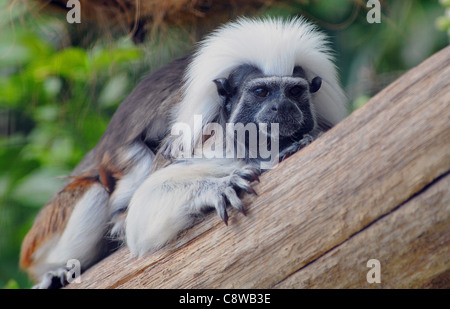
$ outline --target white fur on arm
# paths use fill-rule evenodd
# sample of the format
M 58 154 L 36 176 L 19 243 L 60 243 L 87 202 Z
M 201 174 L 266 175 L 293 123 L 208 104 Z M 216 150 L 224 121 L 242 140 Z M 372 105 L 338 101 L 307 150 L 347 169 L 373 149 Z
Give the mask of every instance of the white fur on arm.
M 225 209 L 225 202 L 229 202 L 235 208 L 242 211 L 242 205 L 234 190 L 235 186 L 245 190 L 249 188 L 248 182 L 244 179 L 246 174 L 252 174 L 251 167 L 245 167 L 243 162 L 225 159 L 223 160 L 205 160 L 171 165 L 150 175 L 136 191 L 130 203 L 126 220 L 126 241 L 132 255 L 138 256 L 161 247 L 176 237 L 178 233 L 192 225 L 196 215 L 202 214 L 207 209 L 215 208 L 225 222 L 227 217 Z

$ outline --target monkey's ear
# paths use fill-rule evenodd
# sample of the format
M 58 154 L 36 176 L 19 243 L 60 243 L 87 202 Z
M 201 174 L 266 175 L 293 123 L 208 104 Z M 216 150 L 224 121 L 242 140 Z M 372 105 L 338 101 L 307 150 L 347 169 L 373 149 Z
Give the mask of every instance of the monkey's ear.
M 322 84 L 322 79 L 318 76 L 314 78 L 313 78 L 309 86 L 310 92 L 313 93 L 317 92 L 320 88 Z
M 232 88 L 227 78 L 219 78 L 212 81 L 216 84 L 218 95 L 225 98 L 226 98 L 230 97 L 232 93 Z

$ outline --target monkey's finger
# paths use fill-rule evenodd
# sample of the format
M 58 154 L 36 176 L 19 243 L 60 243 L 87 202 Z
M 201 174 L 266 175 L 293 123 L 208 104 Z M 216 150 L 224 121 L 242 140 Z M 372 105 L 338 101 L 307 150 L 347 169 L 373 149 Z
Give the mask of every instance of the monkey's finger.
M 243 206 L 242 202 L 237 195 L 235 190 L 233 188 L 229 187 L 228 187 L 224 190 L 223 195 L 227 200 L 233 208 L 237 209 L 237 210 L 245 215 L 246 215 L 245 210 Z
M 258 195 L 256 191 L 255 191 L 251 185 L 246 186 L 248 187 L 243 188 L 248 194 L 252 194 L 256 196 Z
M 238 175 L 232 175 L 230 181 L 231 184 L 236 188 L 242 189 L 243 190 L 250 194 L 258 195 L 256 193 L 256 192 L 246 180 Z
M 228 227 L 228 215 L 226 209 L 226 205 L 225 201 L 221 198 L 219 198 L 215 203 L 215 207 L 216 211 L 219 216 Z
M 260 181 L 258 176 L 253 174 L 248 174 L 250 175 L 244 174 L 243 174 L 238 175 L 248 181 L 252 182 L 255 181 L 259 183 Z
M 256 168 L 252 167 L 247 167 L 237 172 L 238 175 L 243 178 L 249 181 L 255 181 L 260 182 L 259 177 L 261 174 L 260 170 Z

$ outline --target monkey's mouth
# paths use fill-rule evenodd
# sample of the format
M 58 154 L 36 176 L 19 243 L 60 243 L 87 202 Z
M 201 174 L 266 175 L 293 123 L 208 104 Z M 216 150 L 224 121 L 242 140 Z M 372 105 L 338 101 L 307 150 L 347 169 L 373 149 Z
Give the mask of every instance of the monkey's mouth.
M 299 114 L 293 115 L 286 115 L 280 116 L 278 115 L 264 121 L 267 125 L 268 129 L 268 134 L 270 135 L 274 134 L 278 134 L 283 137 L 288 137 L 293 135 L 297 133 L 302 127 L 304 121 L 303 115 Z M 277 127 L 273 125 L 277 125 Z M 276 132 L 278 129 L 278 133 Z
M 295 135 L 299 130 L 299 124 L 297 123 L 296 125 L 292 124 L 293 125 L 288 125 L 284 124 L 280 125 L 279 132 L 280 136 L 285 137 L 287 137 Z

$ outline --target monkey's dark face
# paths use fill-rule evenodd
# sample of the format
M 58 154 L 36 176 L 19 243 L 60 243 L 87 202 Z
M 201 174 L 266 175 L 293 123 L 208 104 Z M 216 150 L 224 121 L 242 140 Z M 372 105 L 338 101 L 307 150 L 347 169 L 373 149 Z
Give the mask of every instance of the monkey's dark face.
M 301 67 L 296 67 L 292 76 L 266 76 L 258 69 L 249 65 L 239 67 L 231 73 L 228 79 L 221 79 L 215 80 L 219 94 L 223 100 L 223 116 L 227 122 L 248 124 L 253 122 L 257 125 L 264 123 L 269 126 L 274 123 L 278 123 L 280 137 L 300 136 L 311 131 L 315 125 L 315 116 L 311 104 L 311 93 L 315 92 L 320 88 L 321 79 L 317 76 L 309 84 Z
M 279 125 L 279 134 L 286 137 L 294 134 L 300 131 L 304 134 L 311 131 L 314 126 L 314 120 L 311 109 L 310 101 L 311 97 L 308 89 L 309 85 L 305 79 L 298 77 L 262 77 L 249 80 L 243 84 L 242 92 L 236 103 L 230 118 L 230 122 L 236 123 L 240 122 L 244 124 L 252 122 L 257 124 L 261 123 L 265 123 L 269 125 L 276 123 Z

